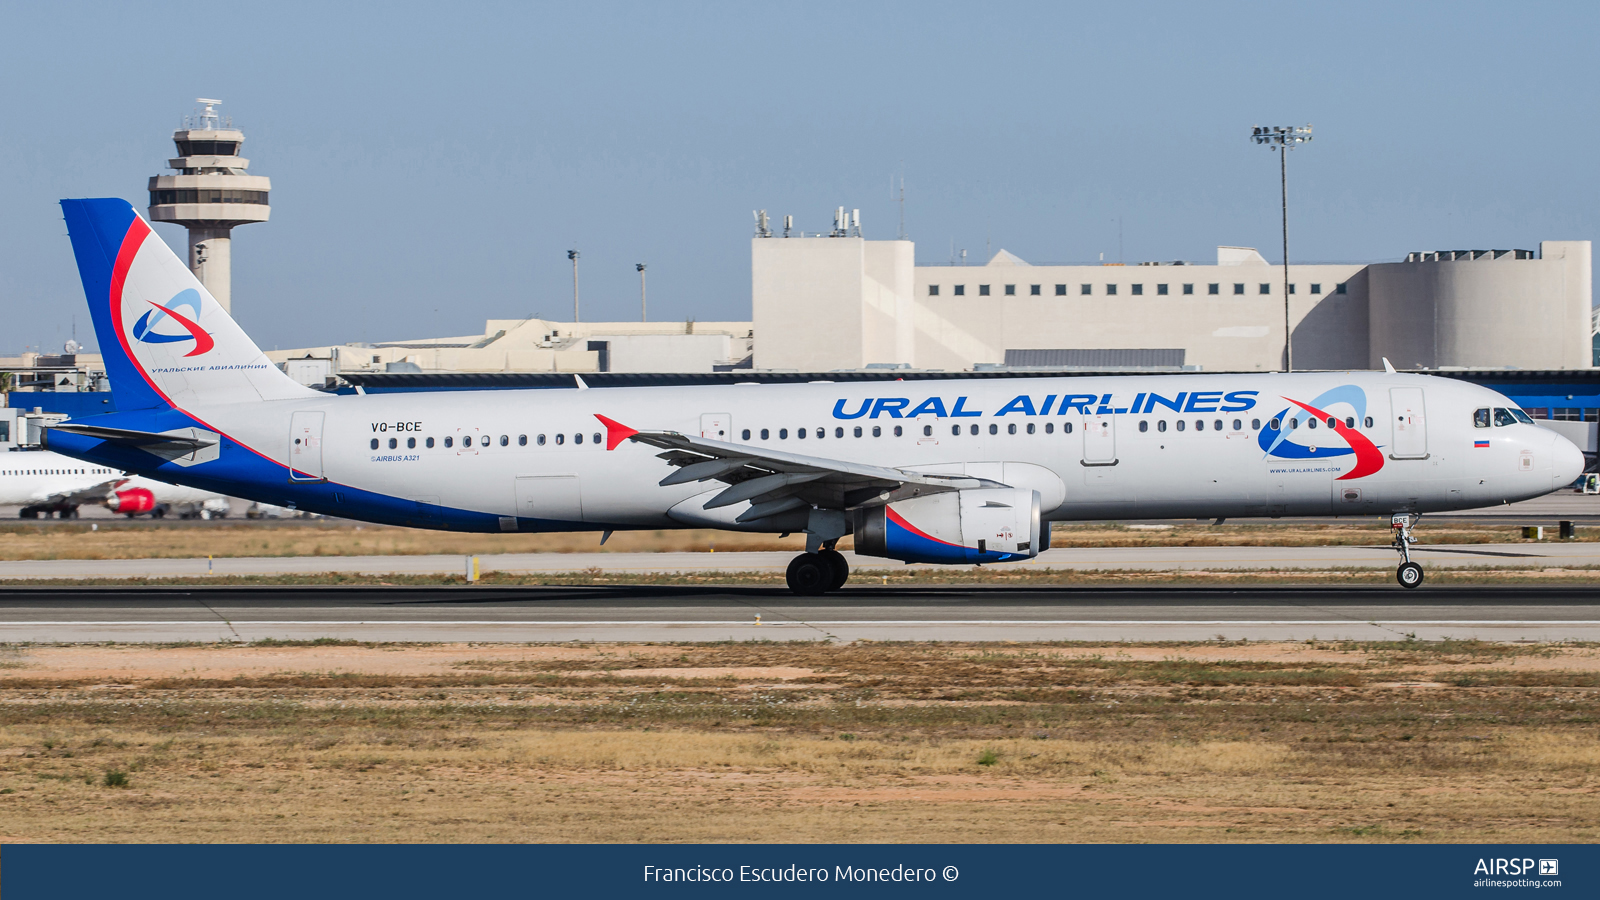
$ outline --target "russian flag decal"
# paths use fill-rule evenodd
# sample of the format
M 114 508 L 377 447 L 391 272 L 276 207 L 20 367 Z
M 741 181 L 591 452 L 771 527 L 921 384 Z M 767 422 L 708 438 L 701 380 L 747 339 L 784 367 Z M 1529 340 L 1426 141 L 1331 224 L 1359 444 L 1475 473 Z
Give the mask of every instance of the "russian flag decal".
M 1477 440 L 1473 443 L 1475 448 L 1490 448 L 1490 440 Z

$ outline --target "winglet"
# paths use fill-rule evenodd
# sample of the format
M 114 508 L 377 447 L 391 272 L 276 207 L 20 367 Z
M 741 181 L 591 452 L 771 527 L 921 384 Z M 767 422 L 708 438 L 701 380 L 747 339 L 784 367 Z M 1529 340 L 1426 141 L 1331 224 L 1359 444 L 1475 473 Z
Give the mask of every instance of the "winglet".
M 1384 367 L 1384 371 L 1388 374 L 1395 374 L 1396 370 L 1386 356 L 1382 360 Z
M 639 433 L 637 429 L 631 428 L 602 415 L 595 414 L 595 417 L 607 427 L 607 442 L 606 447 L 608 451 L 612 450 L 623 441 Z
M 589 387 L 585 381 L 576 373 L 574 373 L 574 377 L 577 389 L 588 389 Z

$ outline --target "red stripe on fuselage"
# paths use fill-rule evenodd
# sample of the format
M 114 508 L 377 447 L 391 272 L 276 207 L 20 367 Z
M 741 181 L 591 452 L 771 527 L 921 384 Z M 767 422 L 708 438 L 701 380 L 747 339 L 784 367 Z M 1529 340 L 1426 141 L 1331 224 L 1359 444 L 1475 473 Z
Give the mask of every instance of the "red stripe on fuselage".
M 1334 480 L 1346 480 L 1364 477 L 1380 470 L 1383 466 L 1383 455 L 1373 443 L 1364 435 L 1345 425 L 1341 420 L 1313 407 L 1290 398 L 1284 398 L 1320 419 L 1333 421 L 1336 434 L 1345 439 L 1354 453 L 1357 465 L 1350 471 Z

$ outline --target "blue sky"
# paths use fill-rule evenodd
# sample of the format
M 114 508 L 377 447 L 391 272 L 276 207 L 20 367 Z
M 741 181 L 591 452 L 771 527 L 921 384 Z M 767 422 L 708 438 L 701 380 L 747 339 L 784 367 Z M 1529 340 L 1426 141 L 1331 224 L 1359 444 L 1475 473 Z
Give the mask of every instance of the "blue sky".
M 56 199 L 121 195 L 144 209 L 146 181 L 172 153 L 170 134 L 198 96 L 219 97 L 245 135 L 252 172 L 273 178 L 273 221 L 234 231 L 234 313 L 265 348 L 477 332 L 486 318 L 571 313 L 570 247 L 581 249 L 585 319 L 637 317 L 637 261 L 649 263 L 652 319 L 743 319 L 749 316 L 751 210 L 793 215 L 804 230 L 827 229 L 834 206 L 860 207 L 868 238 L 893 238 L 899 223 L 889 178 L 905 175 L 907 226 L 920 262 L 947 262 L 952 246 L 980 262 L 987 245 L 1041 263 L 1113 259 L 1128 260 L 1213 259 L 1217 243 L 1252 245 L 1279 259 L 1277 160 L 1246 140 L 1251 124 L 1315 124 L 1316 141 L 1290 158 L 1291 256 L 1305 261 L 1390 260 L 1414 249 L 1535 248 L 1539 240 L 1597 237 L 1597 4 L 1379 3 L 1103 4 L 899 3 L 710 4 L 89 4 L 0 2 L 0 172 L 0 352 L 58 347 L 72 332 L 88 336 L 87 314 Z M 182 248 L 181 228 L 157 226 L 168 243 Z

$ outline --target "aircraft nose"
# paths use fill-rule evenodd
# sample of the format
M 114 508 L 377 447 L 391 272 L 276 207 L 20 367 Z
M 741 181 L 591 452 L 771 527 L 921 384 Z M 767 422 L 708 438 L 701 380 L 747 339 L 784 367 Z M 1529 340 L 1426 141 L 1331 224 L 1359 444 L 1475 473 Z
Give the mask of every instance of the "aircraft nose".
M 1553 487 L 1562 487 L 1572 483 L 1584 472 L 1586 461 L 1582 452 L 1573 442 L 1561 435 L 1554 435 L 1552 450 L 1552 473 Z

